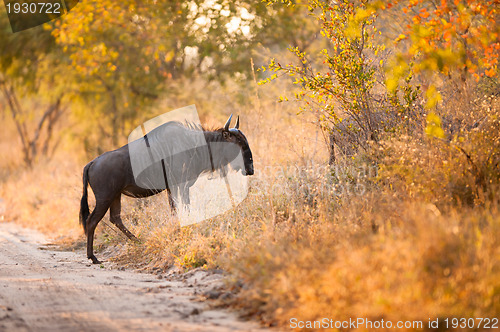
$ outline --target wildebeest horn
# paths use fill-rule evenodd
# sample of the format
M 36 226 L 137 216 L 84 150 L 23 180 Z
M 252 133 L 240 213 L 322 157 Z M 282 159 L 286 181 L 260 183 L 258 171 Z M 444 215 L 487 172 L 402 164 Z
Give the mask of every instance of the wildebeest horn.
M 238 115 L 235 126 L 234 128 L 237 129 L 239 129 L 239 115 Z
M 232 116 L 234 114 L 231 114 L 226 123 L 224 127 L 224 130 L 227 130 L 225 131 L 229 130 L 229 126 L 231 122 Z

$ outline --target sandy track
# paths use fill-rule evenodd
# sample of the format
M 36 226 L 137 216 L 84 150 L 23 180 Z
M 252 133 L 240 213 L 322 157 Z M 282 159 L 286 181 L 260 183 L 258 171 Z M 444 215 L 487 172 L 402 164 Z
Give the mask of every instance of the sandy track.
M 0 331 L 247 331 L 260 330 L 256 323 L 239 321 L 234 313 L 221 310 L 212 310 L 201 300 L 199 295 L 221 283 L 221 275 L 198 271 L 187 275 L 182 279 L 157 278 L 158 276 L 130 271 L 113 270 L 90 264 L 83 253 L 45 250 L 43 245 L 47 240 L 37 232 L 21 228 L 13 223 L 0 223 Z

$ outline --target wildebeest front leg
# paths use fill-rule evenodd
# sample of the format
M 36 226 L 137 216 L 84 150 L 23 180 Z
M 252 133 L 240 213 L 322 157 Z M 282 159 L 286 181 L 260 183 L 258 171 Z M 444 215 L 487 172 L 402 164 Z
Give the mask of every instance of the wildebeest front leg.
M 181 194 L 182 198 L 182 202 L 187 209 L 189 209 L 190 201 L 190 188 L 189 184 L 185 184 L 183 189 L 182 190 Z
M 180 186 L 176 186 L 172 187 L 169 195 L 173 200 L 171 204 L 171 206 L 175 206 L 177 202 L 177 208 L 180 208 L 185 210 L 189 210 L 190 199 L 189 194 L 189 187 L 187 184 L 183 184 Z M 172 211 L 176 211 L 175 207 Z
M 169 187 L 167 185 L 167 192 L 170 208 L 171 206 L 171 210 L 174 214 L 176 212 L 176 208 L 174 199 L 173 198 L 172 193 Z
M 94 256 L 93 251 L 93 243 L 95 230 L 99 221 L 103 218 L 107 211 L 110 205 L 108 202 L 103 202 L 97 201 L 93 212 L 91 213 L 86 222 L 87 224 L 87 257 L 92 260 L 93 264 L 100 264 L 101 262 Z
M 129 239 L 137 241 L 138 240 L 136 236 L 131 233 L 124 225 L 123 223 L 120 215 L 121 211 L 121 193 L 112 203 L 110 207 L 110 221 L 126 235 Z

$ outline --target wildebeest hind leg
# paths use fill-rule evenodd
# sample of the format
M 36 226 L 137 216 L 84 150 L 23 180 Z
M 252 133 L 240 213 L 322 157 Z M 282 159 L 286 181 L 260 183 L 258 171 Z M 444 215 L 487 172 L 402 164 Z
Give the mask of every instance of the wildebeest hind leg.
M 123 223 L 120 215 L 121 211 L 121 193 L 112 203 L 110 207 L 110 221 L 126 235 L 129 239 L 137 241 L 138 240 L 136 236 L 131 233 L 124 225 Z
M 94 264 L 100 264 L 101 262 L 97 259 L 93 253 L 93 243 L 95 230 L 99 221 L 103 218 L 107 211 L 110 205 L 109 202 L 103 202 L 97 201 L 94 210 L 90 215 L 87 220 L 87 258 L 91 259 Z

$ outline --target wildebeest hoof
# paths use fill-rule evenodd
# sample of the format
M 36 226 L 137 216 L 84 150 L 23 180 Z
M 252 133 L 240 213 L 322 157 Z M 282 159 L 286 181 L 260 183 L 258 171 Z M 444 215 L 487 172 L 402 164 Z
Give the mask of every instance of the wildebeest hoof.
M 95 256 L 92 256 L 87 258 L 91 259 L 93 264 L 101 264 L 102 262 L 98 260 Z

